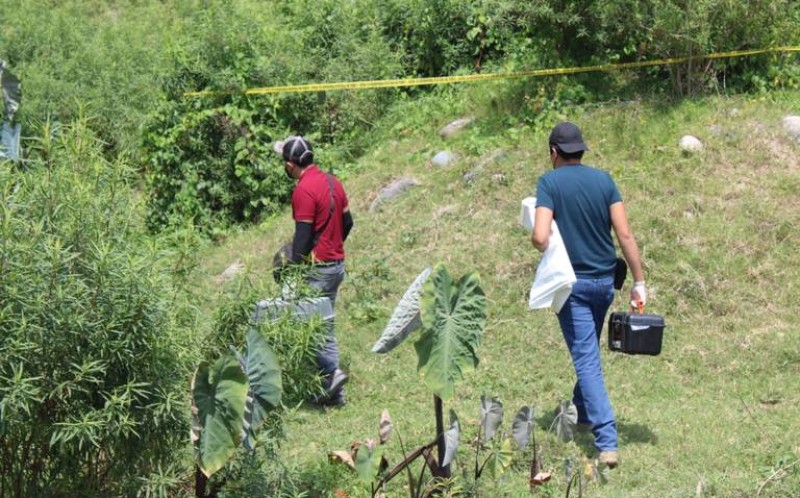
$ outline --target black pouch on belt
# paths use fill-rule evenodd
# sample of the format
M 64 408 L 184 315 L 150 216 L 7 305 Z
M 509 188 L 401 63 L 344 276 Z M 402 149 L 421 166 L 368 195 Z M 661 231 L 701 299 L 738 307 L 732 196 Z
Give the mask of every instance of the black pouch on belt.
M 614 275 L 614 288 L 617 290 L 621 290 L 627 275 L 627 264 L 623 258 L 617 258 L 616 263 Z

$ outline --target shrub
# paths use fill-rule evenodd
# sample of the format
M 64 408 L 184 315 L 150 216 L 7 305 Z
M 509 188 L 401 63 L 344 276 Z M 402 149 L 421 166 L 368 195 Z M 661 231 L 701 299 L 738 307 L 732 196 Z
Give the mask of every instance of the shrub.
M 262 122 L 255 105 L 240 106 L 229 104 L 216 107 L 205 107 L 200 101 L 165 102 L 149 126 L 145 139 L 148 204 L 148 225 L 153 229 L 183 224 L 185 220 L 190 220 L 205 233 L 212 233 L 238 223 L 258 221 L 261 216 L 275 212 L 288 202 L 292 184 L 285 176 L 280 160 L 271 149 L 271 134 Z
M 304 323 L 288 316 L 274 322 L 265 320 L 255 325 L 262 334 L 276 354 L 281 368 L 283 383 L 283 394 L 282 403 L 287 406 L 292 406 L 318 395 L 320 391 L 320 378 L 316 363 L 316 351 L 324 335 L 324 323 L 316 318 Z M 203 354 L 207 359 L 215 357 L 218 352 L 231 346 L 241 349 L 244 344 L 244 338 L 247 331 L 253 324 L 253 315 L 256 303 L 278 293 L 267 287 L 253 284 L 250 279 L 241 278 L 234 281 L 222 297 L 216 309 L 212 333 L 204 343 Z M 276 425 L 269 430 L 279 430 Z
M 136 478 L 168 467 L 181 454 L 174 449 L 184 445 L 189 425 L 185 411 L 188 379 L 195 361 L 190 330 L 178 324 L 186 304 L 173 294 L 174 283 L 168 272 L 169 254 L 158 243 L 143 237 L 141 209 L 135 202 L 126 179 L 132 175 L 125 163 L 109 163 L 102 158 L 102 143 L 89 131 L 84 120 L 63 128 L 59 138 L 41 140 L 26 171 L 16 171 L 7 163 L 0 166 L 0 239 L 2 246 L 0 283 L 0 428 L 0 496 L 134 496 L 140 483 Z

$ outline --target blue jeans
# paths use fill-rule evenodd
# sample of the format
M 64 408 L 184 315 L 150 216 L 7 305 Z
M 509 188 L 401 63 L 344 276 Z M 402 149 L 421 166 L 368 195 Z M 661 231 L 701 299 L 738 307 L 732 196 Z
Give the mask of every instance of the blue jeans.
M 606 314 L 613 300 L 613 276 L 599 278 L 579 278 L 574 285 L 570 296 L 557 316 L 576 371 L 577 381 L 573 391 L 573 400 L 578 412 L 578 422 L 591 424 L 595 439 L 595 445 L 599 451 L 617 450 L 617 433 L 613 410 L 606 390 L 600 358 L 600 337 Z
M 345 270 L 344 261 L 335 264 L 325 265 L 316 265 L 310 268 L 307 278 L 308 284 L 318 290 L 321 297 L 326 297 L 330 299 L 332 308 L 334 308 L 339 286 L 345 278 Z M 323 375 L 330 376 L 339 366 L 339 350 L 334 328 L 334 317 L 326 322 L 326 330 L 325 339 L 317 352 L 317 364 Z

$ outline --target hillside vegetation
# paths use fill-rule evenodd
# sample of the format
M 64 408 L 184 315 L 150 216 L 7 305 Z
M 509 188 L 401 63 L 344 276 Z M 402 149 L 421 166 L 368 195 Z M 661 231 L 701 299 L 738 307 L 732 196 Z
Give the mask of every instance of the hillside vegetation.
M 455 278 L 477 270 L 488 302 L 488 324 L 477 354 L 480 360 L 444 405 L 461 419 L 462 442 L 442 496 L 565 496 L 630 497 L 800 497 L 798 286 L 798 139 L 782 120 L 800 114 L 800 62 L 792 51 L 709 60 L 699 54 L 800 45 L 800 3 L 790 0 L 765 2 L 648 0 L 644 1 L 381 0 L 205 1 L 68 0 L 56 2 L 0 0 L 0 56 L 5 131 L 21 128 L 20 157 L 0 161 L 0 498 L 67 497 L 292 497 L 371 496 L 370 484 L 328 456 L 376 434 L 383 409 L 393 416 L 395 435 L 384 450 L 391 463 L 434 438 L 433 404 L 417 373 L 417 359 L 409 343 L 384 356 L 368 352 L 406 288 L 424 268 L 443 262 Z M 667 317 L 664 353 L 652 359 L 603 352 L 609 391 L 619 419 L 622 466 L 611 474 L 593 475 L 591 438 L 584 434 L 565 444 L 554 433 L 554 407 L 571 392 L 573 370 L 553 315 L 527 310 L 526 298 L 539 257 L 518 222 L 520 200 L 534 193 L 536 178 L 548 168 L 546 138 L 552 125 L 565 119 L 579 123 L 591 148 L 585 162 L 610 172 L 621 189 L 643 255 L 652 311 Z M 356 224 L 348 245 L 348 275 L 337 306 L 337 328 L 348 373 L 348 404 L 340 410 L 316 410 L 303 403 L 321 390 L 311 359 L 320 323 L 263 325 L 246 337 L 255 301 L 279 294 L 271 275 L 272 255 L 292 234 L 288 197 L 292 187 L 270 147 L 275 139 L 299 133 L 313 141 L 319 164 L 343 178 Z M 632 70 L 425 87 L 255 95 L 244 90 L 276 85 L 478 74 L 644 61 L 695 56 L 685 62 Z M 506 408 L 504 431 L 521 405 L 532 405 L 538 451 L 508 452 L 498 443 L 479 452 L 503 457 L 477 480 L 475 448 L 481 396 L 498 397 Z M 258 381 L 245 377 L 238 356 L 252 344 L 273 388 L 281 365 L 282 404 L 261 409 L 246 438 L 254 452 L 241 445 L 243 404 L 230 404 L 221 384 L 231 381 L 241 402 Z M 527 480 L 535 455 L 553 478 L 531 491 Z M 413 495 L 400 475 L 386 487 L 387 497 Z M 678 140 L 692 134 L 705 145 L 699 152 L 681 152 Z M 470 124 L 447 138 L 439 130 L 459 118 Z M 408 188 L 393 200 L 380 197 L 397 180 Z M 215 450 L 212 477 L 205 479 L 207 447 Z M 22 98 L 5 87 L 19 78 Z
M 592 488 L 587 496 L 617 497 L 680 496 L 752 496 L 775 471 L 798 458 L 797 378 L 800 373 L 800 340 L 797 335 L 798 263 L 798 141 L 781 128 L 781 118 L 800 107 L 797 93 L 764 99 L 714 98 L 666 107 L 652 102 L 627 102 L 566 110 L 559 117 L 581 124 L 591 149 L 585 161 L 612 173 L 621 188 L 643 255 L 651 295 L 648 308 L 667 317 L 664 351 L 659 357 L 629 357 L 603 351 L 606 376 L 619 421 L 623 464 L 607 486 Z M 352 376 L 348 407 L 323 413 L 303 408 L 291 414 L 283 458 L 294 465 L 325 465 L 326 453 L 374 434 L 381 411 L 388 408 L 409 446 L 426 443 L 433 429 L 432 401 L 417 377 L 414 349 L 406 345 L 384 357 L 369 352 L 405 288 L 423 268 L 443 260 L 455 274 L 478 270 L 490 303 L 487 330 L 479 355 L 482 363 L 458 388 L 453 408 L 475 431 L 480 395 L 500 396 L 508 414 L 524 404 L 534 404 L 547 467 L 555 472 L 550 494 L 565 489 L 563 462 L 592 456 L 590 440 L 564 445 L 549 430 L 558 401 L 569 398 L 575 377 L 554 315 L 527 310 L 527 294 L 539 257 L 518 222 L 520 200 L 534 192 L 536 178 L 549 167 L 545 131 L 505 125 L 488 108 L 443 104 L 403 109 L 372 151 L 356 163 L 356 173 L 345 177 L 357 225 L 348 243 L 348 275 L 337 316 L 341 345 Z M 205 258 L 207 270 L 214 275 L 235 259 L 246 261 L 251 278 L 269 279 L 269 256 L 291 232 L 289 213 L 229 241 Z M 524 496 L 528 472 L 523 464 L 497 483 L 481 483 L 486 496 Z M 396 179 L 414 177 L 420 185 L 371 213 L 368 209 L 379 190 Z M 800 489 L 797 472 L 766 485 L 759 496 L 794 496 Z M 443 141 L 436 132 L 451 119 L 474 113 L 476 122 L 454 139 Z M 690 156 L 679 151 L 678 139 L 687 132 L 703 138 L 705 150 Z M 335 475 L 316 491 L 365 489 L 346 476 Z M 429 160 L 439 150 L 450 150 L 460 157 L 452 166 L 436 167 Z M 463 176 L 483 164 L 470 184 Z M 613 308 L 624 309 L 624 298 L 619 296 Z M 469 453 L 460 462 L 469 471 Z

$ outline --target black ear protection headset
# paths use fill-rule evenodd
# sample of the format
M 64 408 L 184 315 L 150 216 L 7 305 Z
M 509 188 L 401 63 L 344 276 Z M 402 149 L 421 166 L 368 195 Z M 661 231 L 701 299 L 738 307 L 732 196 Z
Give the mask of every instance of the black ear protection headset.
M 301 137 L 291 137 L 291 145 L 288 151 L 284 147 L 284 160 L 292 162 L 301 167 L 309 166 L 313 160 L 313 152 L 309 144 Z

